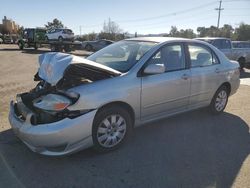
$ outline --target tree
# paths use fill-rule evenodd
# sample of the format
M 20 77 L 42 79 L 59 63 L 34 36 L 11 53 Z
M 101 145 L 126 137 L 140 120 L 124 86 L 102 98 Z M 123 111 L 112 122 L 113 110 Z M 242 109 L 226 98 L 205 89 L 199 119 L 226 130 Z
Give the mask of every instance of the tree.
M 22 34 L 24 30 L 24 27 L 23 26 L 19 27 L 19 28 L 17 32 L 19 35 L 23 35 Z
M 113 21 L 109 18 L 108 22 L 105 21 L 103 26 L 103 30 L 100 32 L 99 37 L 101 39 L 118 40 L 124 39 L 125 35 L 124 36 L 123 31 L 116 22 Z
M 168 36 L 173 37 L 179 37 L 179 32 L 176 26 L 171 26 L 171 29 Z
M 193 31 L 192 29 L 187 29 L 185 30 L 181 29 L 179 33 L 179 37 L 186 38 L 191 38 L 189 39 L 194 38 L 196 37 L 196 35 Z
M 232 38 L 234 30 L 232 26 L 228 24 L 223 24 L 225 25 L 221 28 L 220 29 L 220 35 L 221 37 Z
M 205 27 L 199 27 L 198 26 L 197 31 L 199 35 L 199 37 L 222 37 L 231 38 L 233 34 L 234 29 L 233 28 L 231 25 L 226 24 L 222 27 L 220 28 L 214 27 L 216 26 L 211 26 L 207 28 Z
M 204 27 L 198 27 L 197 30 L 199 37 L 205 37 L 206 35 L 206 28 Z
M 104 33 L 108 33 L 113 34 L 122 33 L 122 30 L 117 23 L 113 21 L 109 18 L 108 22 L 106 24 L 106 20 L 104 23 L 103 27 L 103 31 Z
M 45 24 L 45 26 L 48 30 L 60 28 L 63 28 L 64 26 L 61 21 L 56 18 L 51 22 L 47 22 L 49 23 Z
M 187 30 L 181 29 L 179 32 L 176 26 L 171 26 L 171 29 L 168 35 L 166 36 L 175 37 L 190 38 L 195 38 L 196 36 L 196 35 L 193 31 L 192 29 L 185 29 Z
M 235 29 L 235 39 L 238 40 L 243 41 L 250 40 L 250 25 L 242 23 L 241 23 L 238 28 Z

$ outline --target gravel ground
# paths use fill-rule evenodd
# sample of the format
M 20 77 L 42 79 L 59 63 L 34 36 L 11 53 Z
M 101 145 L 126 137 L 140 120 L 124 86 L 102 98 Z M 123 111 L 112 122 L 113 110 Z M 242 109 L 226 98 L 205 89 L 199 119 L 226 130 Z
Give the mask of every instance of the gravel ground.
M 186 113 L 137 128 L 126 144 L 117 151 L 104 154 L 97 154 L 90 149 L 69 156 L 57 158 L 46 157 L 33 153 L 19 140 L 13 134 L 7 119 L 9 101 L 18 93 L 29 90 L 34 86 L 33 77 L 37 69 L 37 59 L 39 54 L 48 50 L 44 49 L 38 51 L 30 50 L 20 51 L 13 45 L 0 45 L 0 145 L 0 187 L 47 187 L 99 187 L 171 187 L 234 187 L 245 188 L 250 187 L 250 136 L 249 132 L 250 120 L 250 102 L 249 98 L 250 92 L 250 71 L 246 70 L 242 74 L 242 82 L 238 92 L 230 98 L 225 112 L 219 116 L 211 116 L 206 109 L 202 109 Z M 74 52 L 81 56 L 85 52 Z

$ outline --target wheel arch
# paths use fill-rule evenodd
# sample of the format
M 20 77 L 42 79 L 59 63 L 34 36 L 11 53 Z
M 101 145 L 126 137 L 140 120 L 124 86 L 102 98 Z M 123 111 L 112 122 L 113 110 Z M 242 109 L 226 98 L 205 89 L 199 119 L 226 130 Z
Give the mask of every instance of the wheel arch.
M 239 64 L 241 69 L 243 69 L 245 67 L 246 61 L 246 57 L 242 56 L 240 56 L 237 61 L 238 61 Z
M 243 61 L 245 62 L 246 58 L 244 56 L 240 56 L 237 61 L 238 61 L 238 62 L 242 60 Z
M 223 82 L 217 90 L 222 87 L 225 86 L 226 87 L 228 91 L 228 95 L 230 95 L 231 91 L 231 84 L 228 82 L 224 82 L 224 84 Z
M 96 113 L 96 114 L 105 108 L 113 106 L 123 107 L 122 108 L 127 110 L 129 113 L 132 119 L 133 126 L 134 128 L 135 118 L 135 113 L 132 107 L 128 103 L 121 101 L 116 101 L 108 103 L 107 103 L 102 106 L 99 108 L 98 109 Z

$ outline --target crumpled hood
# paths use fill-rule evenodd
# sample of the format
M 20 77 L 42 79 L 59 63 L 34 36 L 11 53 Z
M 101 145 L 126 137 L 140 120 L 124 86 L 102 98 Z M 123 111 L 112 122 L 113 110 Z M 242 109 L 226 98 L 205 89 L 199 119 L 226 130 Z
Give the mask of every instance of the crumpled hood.
M 39 64 L 40 66 L 38 72 L 39 77 L 49 83 L 53 86 L 55 86 L 58 82 L 58 81 L 62 79 L 64 75 L 64 73 L 68 66 L 72 64 L 81 64 L 87 68 L 90 68 L 94 70 L 97 70 L 106 74 L 108 73 L 112 76 L 116 76 L 121 74 L 121 72 L 115 70 L 104 65 L 99 64 L 95 62 L 73 55 L 63 53 L 53 52 L 48 52 L 50 53 L 45 53 L 39 56 Z

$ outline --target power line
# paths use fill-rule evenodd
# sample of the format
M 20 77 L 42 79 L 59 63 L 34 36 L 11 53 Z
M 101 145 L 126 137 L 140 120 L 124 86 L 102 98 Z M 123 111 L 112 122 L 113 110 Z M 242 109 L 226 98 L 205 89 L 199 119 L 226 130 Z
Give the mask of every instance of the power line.
M 179 11 L 166 14 L 153 17 L 142 18 L 138 19 L 124 20 L 115 20 L 115 21 L 120 23 L 131 22 L 138 22 L 148 20 L 158 19 L 164 17 L 174 16 L 178 14 L 182 14 L 198 9 L 206 7 L 210 5 L 212 5 L 218 1 L 214 1 L 209 3 L 204 4 L 191 8 Z
M 179 15 L 180 14 L 184 14 L 191 11 L 198 10 L 205 7 L 205 8 L 210 5 L 215 5 L 213 4 L 217 2 L 218 1 L 215 1 L 208 3 L 197 6 L 192 8 L 186 9 L 179 11 L 166 14 L 152 17 L 141 18 L 137 19 L 123 20 L 114 20 L 115 22 L 120 23 L 139 22 L 147 21 L 149 20 L 153 20 L 166 17 Z M 102 23 L 91 25 L 86 25 L 88 26 L 81 25 L 85 28 L 90 28 L 99 26 L 103 24 L 103 22 Z
M 249 2 L 249 0 L 224 0 L 224 3 L 233 2 L 237 2 L 242 1 Z

